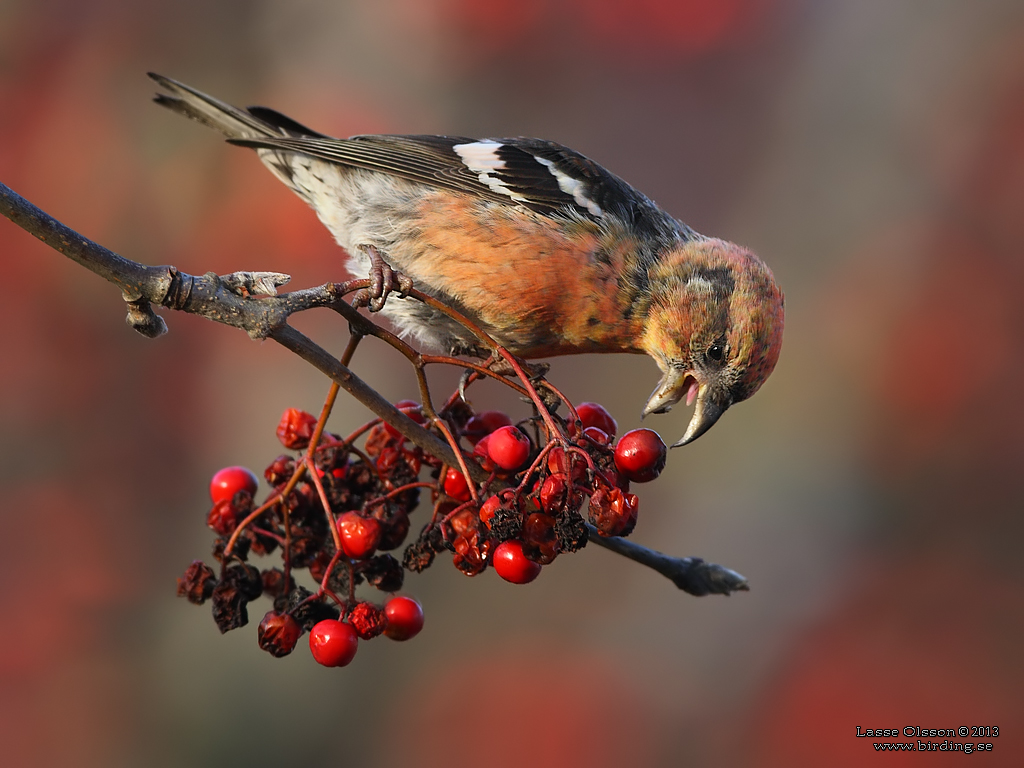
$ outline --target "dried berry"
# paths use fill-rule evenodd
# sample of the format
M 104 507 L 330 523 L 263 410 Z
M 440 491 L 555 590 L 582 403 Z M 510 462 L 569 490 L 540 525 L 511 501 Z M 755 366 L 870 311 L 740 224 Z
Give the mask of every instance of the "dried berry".
M 353 627 L 360 638 L 364 640 L 369 640 L 383 633 L 388 622 L 387 618 L 383 610 L 379 607 L 367 602 L 359 602 L 352 610 L 347 618 L 349 624 Z
M 222 633 L 244 626 L 248 621 L 246 603 L 262 595 L 262 579 L 258 570 L 246 564 L 238 564 L 227 569 L 212 591 L 213 615 L 215 622 Z
M 276 430 L 278 438 L 285 447 L 291 450 L 299 450 L 304 449 L 308 446 L 316 427 L 317 421 L 315 416 L 299 409 L 287 408 L 282 416 Z
M 230 500 L 222 500 L 215 503 L 207 517 L 207 525 L 221 536 L 230 536 L 234 531 L 240 521 L 239 516 Z
M 468 576 L 475 576 L 482 572 L 487 566 L 487 562 L 491 547 L 490 539 L 484 539 L 477 531 L 473 530 L 466 535 L 457 537 L 453 543 L 454 551 L 453 562 L 456 568 Z
M 295 467 L 294 459 L 289 456 L 283 455 L 276 458 L 264 471 L 264 476 L 268 483 L 275 487 L 285 485 L 294 473 Z
M 638 499 L 635 495 L 614 487 L 610 488 L 601 487 L 590 498 L 588 514 L 591 522 L 602 536 L 624 536 L 631 532 L 636 523 L 638 508 Z
M 559 552 L 568 553 L 577 551 L 585 546 L 589 540 L 589 530 L 579 512 L 575 510 L 570 510 L 556 518 L 555 531 Z
M 289 654 L 294 648 L 302 631 L 299 625 L 292 616 L 271 611 L 264 616 L 258 627 L 258 632 L 257 636 L 259 647 L 277 657 L 282 657 Z
M 365 562 L 360 569 L 360 573 L 370 585 L 384 592 L 395 592 L 402 588 L 404 577 L 404 571 L 401 564 L 391 554 L 381 554 Z
M 277 568 L 262 571 L 261 576 L 263 588 L 263 594 L 273 599 L 289 593 L 295 586 L 295 582 L 290 576 L 286 585 L 284 574 L 282 570 Z
M 299 586 L 289 595 L 285 610 L 293 616 L 303 630 L 308 631 L 317 623 L 326 619 L 336 619 L 340 616 L 340 612 L 334 605 L 327 602 L 323 597 L 315 598 L 309 590 Z
M 192 604 L 201 605 L 210 597 L 217 582 L 213 570 L 203 562 L 196 559 L 186 570 L 183 576 L 177 579 L 177 595 L 186 597 Z
M 558 543 L 555 531 L 555 517 L 539 512 L 528 515 L 524 521 L 521 534 L 522 550 L 526 558 L 542 565 L 548 564 L 554 560 L 558 553 Z

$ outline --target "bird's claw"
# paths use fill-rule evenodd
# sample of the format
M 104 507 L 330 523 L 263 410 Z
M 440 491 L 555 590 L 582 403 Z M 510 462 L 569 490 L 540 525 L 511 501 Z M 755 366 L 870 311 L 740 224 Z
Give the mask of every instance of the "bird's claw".
M 370 286 L 357 292 L 353 298 L 353 306 L 358 307 L 367 306 L 371 312 L 377 312 L 383 309 L 391 292 L 397 290 L 399 298 L 404 298 L 413 288 L 413 282 L 409 277 L 391 267 L 374 246 L 365 246 L 365 250 L 370 260 L 370 268 L 369 272 Z

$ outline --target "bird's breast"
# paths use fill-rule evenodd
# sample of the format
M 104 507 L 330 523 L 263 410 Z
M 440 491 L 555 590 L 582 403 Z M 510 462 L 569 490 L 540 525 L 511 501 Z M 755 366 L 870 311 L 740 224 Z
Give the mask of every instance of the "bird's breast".
M 410 276 L 418 288 L 460 308 L 503 345 L 526 358 L 589 352 L 640 352 L 636 345 L 641 318 L 630 317 L 622 284 L 623 266 L 636 246 L 628 238 L 613 234 L 589 220 L 540 214 L 527 209 L 477 200 L 466 195 L 438 192 L 423 199 L 408 224 L 410 235 L 396 240 L 391 255 L 394 265 Z

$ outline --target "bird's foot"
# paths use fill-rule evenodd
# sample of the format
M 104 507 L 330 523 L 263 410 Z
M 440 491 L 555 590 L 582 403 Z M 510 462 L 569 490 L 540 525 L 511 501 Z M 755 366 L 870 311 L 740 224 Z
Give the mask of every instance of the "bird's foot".
M 367 306 L 371 312 L 378 312 L 384 307 L 387 299 L 391 292 L 397 290 L 399 298 L 405 297 L 413 288 L 412 280 L 407 276 L 391 267 L 374 246 L 366 246 L 362 249 L 367 253 L 370 260 L 370 268 L 369 272 L 370 286 L 357 292 L 353 297 L 352 304 L 356 308 Z

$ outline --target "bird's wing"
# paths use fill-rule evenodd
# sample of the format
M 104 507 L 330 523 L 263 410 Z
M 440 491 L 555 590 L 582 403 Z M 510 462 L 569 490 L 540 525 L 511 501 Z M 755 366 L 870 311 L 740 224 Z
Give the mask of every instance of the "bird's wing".
M 299 136 L 240 138 L 230 139 L 231 144 L 298 153 L 344 166 L 385 173 L 417 182 L 467 193 L 498 202 L 523 206 L 542 212 L 571 209 L 581 216 L 598 219 L 608 212 L 631 221 L 640 209 L 657 209 L 651 201 L 626 183 L 586 157 L 557 143 L 536 139 L 478 139 L 443 136 L 364 135 L 342 140 L 316 136 Z

